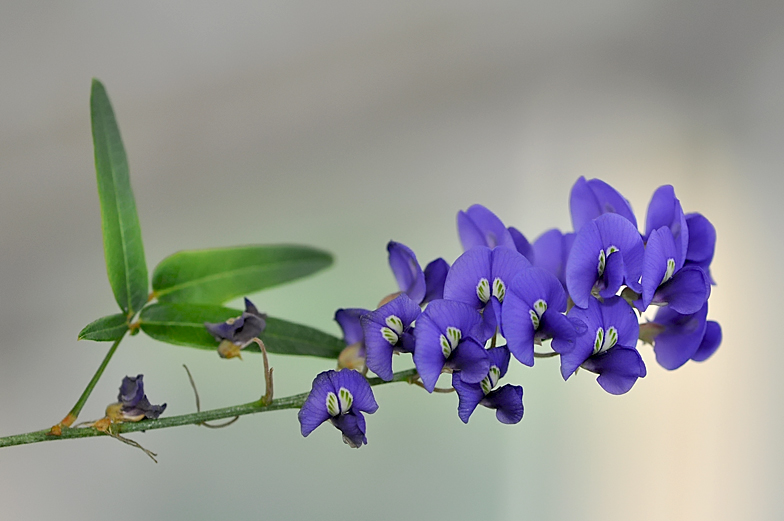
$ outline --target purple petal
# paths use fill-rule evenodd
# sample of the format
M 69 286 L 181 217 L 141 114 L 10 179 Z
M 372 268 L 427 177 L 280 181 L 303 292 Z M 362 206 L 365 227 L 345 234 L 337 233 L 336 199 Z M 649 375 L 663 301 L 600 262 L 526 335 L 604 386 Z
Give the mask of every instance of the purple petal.
M 685 266 L 673 276 L 671 280 L 661 286 L 654 295 L 653 302 L 658 305 L 666 304 L 673 310 L 682 314 L 696 313 L 706 303 L 710 293 L 710 282 L 707 275 L 699 266 Z
M 343 338 L 347 346 L 364 340 L 364 335 L 360 319 L 362 315 L 370 314 L 370 310 L 359 308 L 340 308 L 336 312 L 333 320 L 337 321 L 343 332 Z
M 575 183 L 570 194 L 570 208 L 574 230 L 578 231 L 588 222 L 604 214 L 611 213 L 618 214 L 630 221 L 636 229 L 637 225 L 636 219 L 627 200 L 608 184 L 598 179 L 587 181 L 581 176 Z
M 624 347 L 615 347 L 599 355 L 590 357 L 582 366 L 586 369 L 599 375 L 597 381 L 604 390 L 611 394 L 618 395 L 628 392 L 637 379 L 646 376 L 646 369 L 642 358 L 636 349 Z
M 606 332 L 611 327 L 615 327 L 618 335 L 617 345 L 629 347 L 634 347 L 637 343 L 639 336 L 639 324 L 637 316 L 632 307 L 622 297 L 614 297 L 599 304 L 599 309 L 602 315 L 603 326 Z
M 635 225 L 631 224 L 628 220 L 614 214 L 605 214 L 596 219 L 596 224 L 602 239 L 602 244 L 606 248 L 612 245 L 618 248 L 622 257 L 625 270 L 625 283 L 635 291 L 639 293 L 643 290 L 638 282 L 642 274 L 642 270 L 644 254 L 644 245 Z
M 597 280 L 598 274 L 598 266 L 600 253 L 604 248 L 599 230 L 595 221 L 589 221 L 576 235 L 566 266 L 566 279 L 568 291 L 575 305 L 585 309 L 592 298 L 591 293 L 593 287 Z
M 499 421 L 505 424 L 515 424 L 522 420 L 524 409 L 522 401 L 523 395 L 523 387 L 508 384 L 490 392 L 480 403 L 482 405 L 492 409 L 496 409 L 496 416 Z
M 348 369 L 331 372 L 332 385 L 336 394 L 341 388 L 345 388 L 353 395 L 353 401 L 350 411 L 361 411 L 373 414 L 378 409 L 378 405 L 374 397 L 371 386 L 365 377 L 360 373 L 354 370 Z
M 575 233 L 563 234 L 557 229 L 551 229 L 546 232 L 537 238 L 533 245 L 534 255 L 534 259 L 533 266 L 544 269 L 556 277 L 565 288 L 566 286 L 565 272 L 566 262 L 568 258 L 575 235 Z
M 412 323 L 417 319 L 421 312 L 419 306 L 404 293 L 397 297 L 380 308 L 362 317 L 361 321 L 365 340 L 366 366 L 384 380 L 389 381 L 393 378 L 392 363 L 392 357 L 395 352 L 410 351 L 410 345 L 404 340 L 411 336 L 408 331 Z M 398 333 L 398 340 L 393 346 L 383 333 L 390 328 L 387 319 L 394 316 L 398 318 L 402 324 L 403 330 Z
M 526 299 L 520 296 L 518 292 L 512 291 L 507 294 L 502 312 L 503 334 L 507 341 L 507 346 L 518 361 L 530 367 L 534 365 L 534 341 L 535 331 L 530 314 L 531 306 Z
M 650 235 L 645 249 L 642 278 L 642 295 L 643 309 L 647 309 L 654 297 L 656 290 L 662 282 L 667 272 L 669 259 L 676 263 L 677 252 L 676 251 L 675 240 L 669 228 L 664 227 L 652 231 Z M 670 272 L 670 277 L 674 274 Z
M 698 213 L 692 213 L 685 216 L 689 232 L 689 239 L 688 248 L 686 254 L 686 259 L 693 262 L 700 263 L 706 262 L 710 263 L 714 255 L 716 239 L 716 232 L 714 227 L 707 218 Z
M 332 383 L 331 373 L 335 373 L 335 371 L 325 371 L 318 374 L 313 381 L 311 390 L 302 407 L 298 413 L 298 419 L 301 425 L 301 434 L 306 437 L 322 423 L 330 418 L 326 403 L 328 392 L 336 392 Z
M 418 303 L 422 302 L 426 291 L 425 276 L 419 264 L 413 251 L 409 248 L 401 243 L 390 241 L 387 246 L 389 257 L 389 264 L 397 281 L 400 291 L 404 292 L 413 300 Z
M 424 304 L 438 299 L 442 299 L 443 295 L 445 282 L 450 266 L 443 258 L 438 258 L 428 264 L 424 271 L 426 286 L 426 291 L 424 299 L 421 303 Z
M 502 246 L 514 249 L 515 245 L 511 235 L 499 218 L 484 206 L 476 204 L 470 207 L 466 212 L 460 211 L 457 218 L 458 231 L 464 252 L 476 246 L 486 246 L 492 248 Z
M 706 324 L 706 330 L 702 341 L 696 352 L 691 359 L 698 362 L 702 362 L 712 356 L 718 348 L 722 339 L 722 333 L 720 325 L 714 321 L 708 321 Z
M 577 336 L 577 332 L 574 323 L 565 316 L 557 311 L 549 309 L 542 315 L 541 320 L 540 330 L 543 334 L 543 339 L 550 338 L 559 346 L 559 352 L 573 349 L 572 346 L 576 340 Z
M 510 350 L 505 346 L 500 346 L 488 349 L 486 352 L 489 358 L 490 365 L 494 365 L 499 368 L 500 372 L 499 378 L 502 378 L 507 372 L 510 359 Z
M 456 372 L 452 374 L 452 385 L 458 395 L 458 416 L 464 423 L 468 423 L 470 416 L 485 396 L 481 388 L 480 384 L 476 383 L 470 384 L 463 381 L 460 376 L 461 373 Z
M 522 233 L 514 227 L 509 227 L 508 230 L 512 238 L 515 245 L 515 249 L 533 264 L 535 256 L 533 247 Z
M 478 246 L 468 250 L 455 260 L 446 277 L 444 288 L 444 299 L 462 302 L 468 304 L 475 309 L 481 309 L 487 303 L 480 299 L 477 293 L 477 289 L 480 279 L 486 279 L 490 285 L 492 281 L 491 268 L 492 250 L 485 246 Z
M 669 307 L 659 309 L 654 319 L 656 323 L 665 326 L 665 330 L 657 335 L 654 341 L 654 352 L 658 363 L 666 369 L 671 370 L 677 369 L 693 357 L 697 352 L 705 336 L 708 307 L 706 302 L 698 312 L 687 315 L 677 313 Z
M 644 237 L 647 242 L 653 230 L 667 227 L 672 233 L 678 254 L 676 258 L 676 270 L 682 267 L 689 241 L 689 229 L 680 202 L 676 197 L 672 185 L 665 185 L 660 187 L 655 191 L 649 204 L 646 222 L 646 232 Z
M 127 407 L 132 407 L 141 401 L 144 396 L 143 379 L 143 375 L 140 374 L 135 377 L 126 376 L 122 380 L 117 400 Z
M 622 255 L 619 251 L 606 256 L 606 264 L 604 272 L 600 279 L 599 290 L 599 295 L 603 298 L 609 298 L 615 296 L 622 285 L 625 277 L 625 268 Z
M 343 435 L 343 441 L 353 448 L 358 448 L 367 443 L 367 439 L 365 435 L 366 429 L 365 419 L 361 413 L 353 414 L 351 413 L 331 418 L 331 423 L 341 431 Z
M 452 370 L 461 372 L 461 379 L 468 383 L 480 383 L 488 373 L 490 365 L 490 359 L 486 351 L 481 345 L 471 338 L 466 339 L 468 340 L 461 341 L 448 360 L 445 365 Z
M 553 341 L 552 346 L 554 350 L 560 353 L 562 377 L 566 380 L 593 354 L 595 335 L 599 327 L 604 327 L 605 323 L 598 300 L 592 298 L 585 309 L 574 307 L 570 310 L 567 317 L 572 324 L 579 323 L 583 325 L 574 342 L 571 346 L 563 341 Z

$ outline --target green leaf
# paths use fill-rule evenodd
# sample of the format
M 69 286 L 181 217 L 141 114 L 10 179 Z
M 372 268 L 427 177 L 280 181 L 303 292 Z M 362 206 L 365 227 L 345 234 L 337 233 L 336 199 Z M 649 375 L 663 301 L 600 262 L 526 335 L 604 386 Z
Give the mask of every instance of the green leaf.
M 109 281 L 118 305 L 129 316 L 140 310 L 148 298 L 148 274 L 145 261 L 140 227 L 134 198 L 129 179 L 129 172 L 126 155 L 112 108 L 105 90 L 100 81 L 93 79 L 91 97 L 91 115 L 98 189 L 100 201 L 105 256 Z
M 127 315 L 121 313 L 103 317 L 96 320 L 84 327 L 78 336 L 78 340 L 109 341 L 114 341 L 122 337 L 129 328 Z
M 154 296 L 161 302 L 184 302 L 210 304 L 220 304 L 237 297 L 246 295 L 309 275 L 329 266 L 333 260 L 329 253 L 309 247 L 289 245 L 250 245 L 237 247 L 182 251 L 167 257 L 154 270 L 152 281 Z
M 182 303 L 157 303 L 143 308 L 139 318 L 142 331 L 154 339 L 172 344 L 214 350 L 218 348 L 218 342 L 209 334 L 204 326 L 205 322 L 217 323 L 241 315 L 242 311 L 219 306 Z M 266 329 L 260 337 L 269 352 L 273 353 L 312 356 L 327 358 L 336 358 L 345 345 L 341 339 L 309 327 L 274 318 L 268 316 Z M 243 352 L 252 351 L 259 352 L 259 347 L 254 343 L 245 348 Z

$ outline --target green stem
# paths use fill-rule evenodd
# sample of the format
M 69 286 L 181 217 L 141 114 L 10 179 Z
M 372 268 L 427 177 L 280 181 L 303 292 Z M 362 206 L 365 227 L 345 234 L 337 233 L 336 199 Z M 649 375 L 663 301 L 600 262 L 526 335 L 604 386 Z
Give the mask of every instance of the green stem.
M 114 342 L 91 380 L 76 403 L 68 414 L 57 426 L 53 427 L 53 433 L 56 428 L 70 427 L 77 418 L 107 366 L 125 335 L 125 333 Z
M 119 423 L 112 426 L 112 432 L 119 434 L 181 426 L 228 418 L 261 412 L 265 412 L 286 409 L 297 409 L 302 406 L 309 393 L 304 393 L 293 396 L 277 399 L 265 405 L 263 399 L 241 405 L 233 406 L 188 414 L 138 422 Z M 56 440 L 104 436 L 109 434 L 90 427 L 75 428 L 63 427 L 59 436 L 52 435 L 48 429 L 29 433 L 4 437 L 0 438 L 0 447 L 4 447 Z M 377 378 L 368 379 L 372 386 L 401 381 L 412 382 L 417 373 L 415 369 L 410 369 L 393 374 L 393 380 L 387 382 Z M 119 342 L 118 339 L 104 362 L 107 362 Z M 104 363 L 99 373 L 105 365 Z

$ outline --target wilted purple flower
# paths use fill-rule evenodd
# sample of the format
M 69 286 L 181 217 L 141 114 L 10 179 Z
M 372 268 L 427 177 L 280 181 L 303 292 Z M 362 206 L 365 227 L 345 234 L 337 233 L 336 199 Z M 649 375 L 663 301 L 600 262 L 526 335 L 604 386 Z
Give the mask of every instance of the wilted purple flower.
M 223 358 L 231 358 L 240 356 L 240 350 L 248 345 L 263 332 L 266 326 L 266 314 L 260 313 L 251 301 L 245 297 L 246 310 L 239 316 L 220 323 L 204 323 L 207 329 L 220 344 L 218 348 L 219 355 Z
M 522 387 L 508 384 L 496 389 L 497 381 L 506 374 L 510 358 L 509 350 L 503 345 L 486 351 L 490 360 L 490 365 L 487 375 L 478 383 L 469 383 L 462 381 L 462 372 L 453 372 L 452 377 L 452 384 L 458 395 L 459 400 L 458 409 L 458 415 L 464 423 L 468 423 L 470 416 L 479 404 L 495 410 L 497 418 L 501 423 L 512 424 L 517 423 L 522 419 L 524 410 L 522 401 L 523 391 Z
M 524 270 L 512 280 L 507 292 L 502 313 L 503 334 L 506 339 L 509 350 L 521 363 L 531 367 L 534 363 L 534 344 L 550 338 L 558 338 L 564 347 L 574 342 L 576 335 L 575 326 L 563 314 L 567 308 L 567 297 L 559 281 L 551 274 L 540 268 L 529 268 Z
M 420 306 L 404 293 L 371 313 L 361 316 L 361 323 L 364 334 L 366 361 L 366 366 L 384 380 L 390 381 L 393 377 L 392 364 L 392 357 L 395 352 L 403 352 L 410 353 L 414 352 L 415 340 L 411 328 L 412 324 L 419 316 L 421 312 Z
M 143 375 L 140 374 L 135 377 L 125 376 L 119 389 L 118 402 L 120 406 L 119 413 L 119 418 L 112 418 L 115 420 L 135 422 L 145 418 L 152 419 L 157 419 L 164 411 L 167 404 L 157 405 L 152 405 L 149 401 L 144 392 L 143 381 Z
M 578 232 L 590 221 L 608 213 L 618 214 L 628 220 L 636 230 L 638 224 L 629 203 L 620 193 L 608 184 L 598 179 L 585 180 L 582 176 L 573 185 L 570 195 L 570 209 L 574 231 Z
M 417 320 L 415 331 L 415 341 L 414 362 L 425 389 L 432 393 L 440 375 L 444 369 L 462 372 L 463 382 L 478 383 L 486 376 L 489 368 L 489 359 L 483 346 L 472 336 L 481 319 L 479 312 L 473 307 L 462 302 L 446 300 L 437 300 L 430 303 Z
M 669 306 L 659 309 L 653 321 L 641 326 L 641 338 L 645 341 L 653 344 L 657 362 L 666 369 L 673 370 L 678 368 L 690 360 L 703 361 L 710 357 L 718 348 L 721 342 L 722 336 L 720 325 L 713 321 L 707 321 L 708 306 L 706 302 L 701 309 L 695 313 L 689 314 L 679 314 Z
M 624 283 L 637 293 L 642 291 L 639 281 L 642 274 L 644 247 L 639 233 L 636 228 L 628 219 L 612 213 L 606 213 L 585 224 L 577 234 L 571 249 L 566 268 L 566 281 L 569 294 L 577 307 L 587 308 L 593 292 L 604 298 L 613 297 Z
M 500 324 L 502 310 L 509 283 L 520 273 L 531 266 L 529 261 L 516 250 L 502 247 L 491 249 L 485 246 L 476 246 L 462 254 L 453 264 L 448 273 L 444 288 L 444 298 L 465 303 L 482 312 L 482 329 L 478 340 L 483 341 L 492 336 Z
M 339 371 L 330 370 L 321 373 L 314 379 L 311 391 L 298 414 L 302 435 L 306 437 L 321 424 L 328 420 L 342 432 L 344 442 L 353 448 L 357 448 L 367 443 L 365 418 L 361 412 L 374 413 L 378 408 L 371 387 L 363 375 L 351 369 L 343 369 Z
M 554 338 L 552 344 L 553 349 L 561 354 L 561 372 L 564 379 L 568 379 L 579 367 L 598 374 L 597 380 L 603 389 L 612 394 L 622 394 L 628 391 L 638 379 L 646 375 L 646 369 L 642 359 L 635 347 L 639 336 L 639 326 L 635 312 L 627 302 L 618 296 L 601 301 L 591 298 L 586 309 L 575 307 L 567 313 L 570 319 L 582 322 L 585 327 L 571 346 Z

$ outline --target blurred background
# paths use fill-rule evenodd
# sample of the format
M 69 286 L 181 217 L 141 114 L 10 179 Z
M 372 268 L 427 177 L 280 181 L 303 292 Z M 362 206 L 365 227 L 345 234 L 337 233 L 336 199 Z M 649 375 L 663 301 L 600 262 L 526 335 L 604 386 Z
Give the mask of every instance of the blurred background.
M 423 264 L 441 255 L 451 262 L 460 254 L 454 214 L 480 202 L 533 239 L 551 226 L 569 230 L 568 192 L 579 175 L 608 181 L 630 200 L 641 222 L 655 187 L 673 183 L 685 210 L 706 214 L 719 231 L 709 318 L 721 322 L 725 341 L 712 359 L 669 372 L 656 365 L 650 346 L 640 346 L 649 374 L 624 396 L 610 396 L 584 371 L 564 384 L 555 360 L 540 360 L 532 370 L 515 364 L 506 379 L 525 387 L 525 418 L 516 426 L 500 425 L 489 409 L 478 410 L 466 426 L 456 417 L 456 395 L 432 395 L 401 383 L 376 388 L 381 409 L 368 419 L 368 446 L 352 451 L 329 425 L 302 439 L 294 410 L 249 416 L 223 431 L 184 427 L 131 436 L 160 457 L 157 466 L 142 453 L 109 438 L 44 443 L 0 450 L 0 500 L 5 519 L 219 519 L 393 519 L 781 519 L 784 425 L 777 297 L 781 293 L 784 139 L 784 2 L 755 1 L 419 2 L 20 2 L 3 2 L 0 34 L 0 436 L 38 430 L 58 422 L 75 402 L 110 345 L 75 340 L 82 326 L 117 309 L 105 273 L 89 116 L 90 78 L 101 78 L 110 94 L 126 145 L 149 268 L 176 250 L 263 242 L 311 244 L 334 252 L 336 265 L 322 274 L 252 297 L 269 314 L 340 334 L 331 317 L 337 307 L 372 307 L 396 286 L 386 261 L 385 243 L 392 238 L 413 248 Z M 98 419 L 116 395 L 122 376 L 142 373 L 152 403 L 168 402 L 167 416 L 194 411 L 194 398 L 182 365 L 187 363 L 199 386 L 203 408 L 250 402 L 263 393 L 261 359 L 221 360 L 211 352 L 159 344 L 141 335 L 124 341 L 79 419 Z M 307 391 L 315 374 L 333 365 L 325 360 L 272 356 L 278 397 Z

